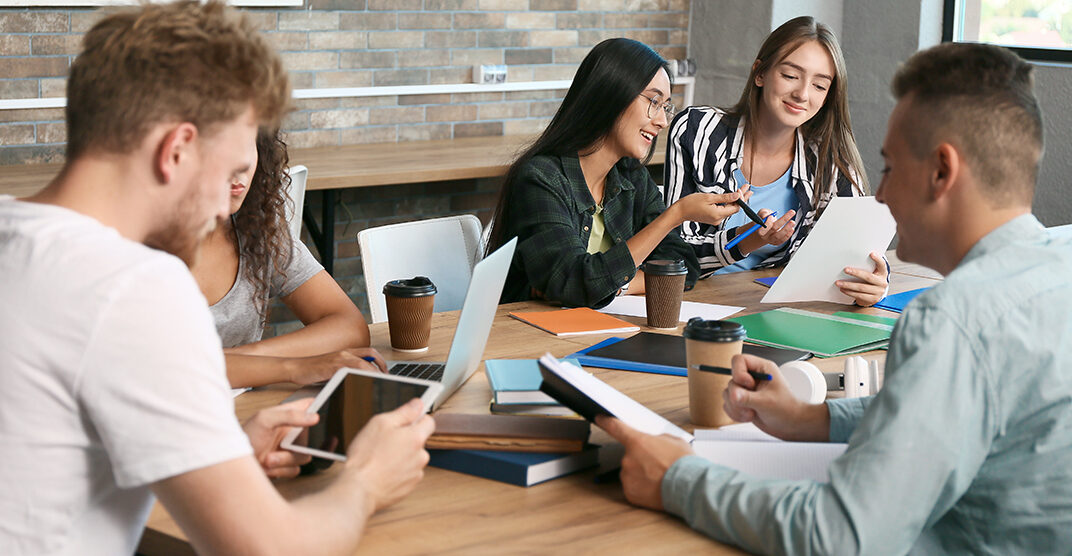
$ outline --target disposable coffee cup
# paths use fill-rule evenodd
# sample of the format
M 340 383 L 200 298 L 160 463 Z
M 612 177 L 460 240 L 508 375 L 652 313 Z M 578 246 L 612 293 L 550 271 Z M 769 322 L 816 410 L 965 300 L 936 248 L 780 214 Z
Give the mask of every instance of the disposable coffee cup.
M 676 329 L 680 320 L 680 310 L 687 270 L 684 260 L 651 260 L 641 264 L 641 269 L 644 273 L 647 321 L 649 327 L 660 329 Z
M 730 368 L 732 357 L 741 353 L 746 332 L 741 324 L 729 321 L 705 320 L 696 316 L 686 324 L 683 334 L 685 339 L 689 396 L 690 419 L 694 425 L 702 427 L 720 427 L 734 422 L 724 411 L 722 394 L 731 380 L 731 376 L 700 370 L 699 365 L 705 365 L 715 367 Z
M 411 279 L 395 280 L 388 282 L 383 289 L 387 310 L 391 344 L 392 348 L 397 351 L 412 353 L 424 352 L 428 349 L 435 294 L 437 290 L 431 280 L 423 276 L 418 276 Z

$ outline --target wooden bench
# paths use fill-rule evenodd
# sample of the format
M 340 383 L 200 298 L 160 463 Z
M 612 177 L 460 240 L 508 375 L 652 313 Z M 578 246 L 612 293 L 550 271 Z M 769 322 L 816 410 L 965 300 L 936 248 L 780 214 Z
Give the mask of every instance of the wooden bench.
M 306 191 L 319 191 L 321 196 L 321 219 L 319 225 L 307 205 L 304 211 L 303 220 L 313 239 L 326 270 L 333 271 L 335 214 L 338 190 L 342 189 L 495 177 L 504 175 L 519 151 L 533 140 L 533 136 L 511 136 L 507 135 L 430 141 L 370 144 L 290 150 L 290 164 L 304 165 L 309 169 Z M 61 169 L 61 163 L 0 167 L 0 193 L 20 197 L 34 194 L 49 183 Z M 660 147 L 649 164 L 663 164 L 665 151 Z

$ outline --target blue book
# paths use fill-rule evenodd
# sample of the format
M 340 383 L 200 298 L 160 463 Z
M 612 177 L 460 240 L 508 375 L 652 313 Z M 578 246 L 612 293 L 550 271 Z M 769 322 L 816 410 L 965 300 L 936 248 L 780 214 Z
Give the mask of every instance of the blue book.
M 537 404 L 560 405 L 552 398 L 539 390 L 542 379 L 537 361 L 533 359 L 490 359 L 485 361 L 486 375 L 493 394 L 493 403 L 501 405 L 508 404 Z M 574 359 L 565 360 L 580 367 L 580 362 Z
M 428 450 L 430 457 L 429 465 L 449 470 L 526 487 L 566 475 L 598 464 L 598 445 L 588 445 L 583 451 L 570 453 L 543 453 L 472 450 Z
M 775 277 L 769 277 L 757 278 L 753 281 L 766 287 L 771 287 L 777 279 L 776 275 Z
M 911 301 L 921 293 L 930 288 L 929 287 L 904 292 L 888 296 L 884 298 L 874 305 L 875 308 L 883 309 L 892 312 L 901 313 L 910 301 Z

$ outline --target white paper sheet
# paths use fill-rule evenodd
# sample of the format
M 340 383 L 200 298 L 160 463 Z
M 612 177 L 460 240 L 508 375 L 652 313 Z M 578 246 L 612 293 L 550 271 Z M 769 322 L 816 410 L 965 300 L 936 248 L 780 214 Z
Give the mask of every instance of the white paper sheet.
M 234 388 L 231 390 L 233 399 L 238 397 L 238 396 L 251 389 L 251 388 L 247 387 L 243 387 L 241 388 Z
M 849 266 L 871 270 L 875 266 L 869 256 L 871 252 L 885 253 L 896 231 L 896 224 L 887 207 L 879 203 L 872 197 L 834 197 L 806 239 L 761 301 L 763 303 L 781 303 L 807 301 L 827 301 L 852 305 L 854 299 L 841 293 L 834 283 L 838 279 L 854 279 L 842 271 Z
M 707 320 L 721 320 L 729 317 L 741 311 L 744 307 L 728 306 L 705 303 L 682 301 L 679 320 L 685 322 L 694 317 L 701 317 Z M 646 317 L 646 297 L 641 295 L 628 295 L 617 297 L 608 305 L 598 310 L 604 313 L 638 317 Z
M 724 440 L 747 441 L 768 441 L 781 442 L 778 438 L 764 432 L 752 423 L 736 423 L 738 424 L 727 425 L 717 429 L 695 429 L 694 434 L 696 440 L 724 441 Z
M 847 444 L 839 443 L 814 443 L 750 440 L 702 440 L 698 435 L 692 445 L 696 454 L 708 460 L 757 477 L 796 480 L 813 480 L 823 482 L 829 482 L 828 466 L 847 449 Z

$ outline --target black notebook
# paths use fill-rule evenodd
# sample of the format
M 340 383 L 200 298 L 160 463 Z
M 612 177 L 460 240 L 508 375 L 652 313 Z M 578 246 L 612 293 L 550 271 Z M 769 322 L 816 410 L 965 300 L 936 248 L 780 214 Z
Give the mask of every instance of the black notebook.
M 641 332 L 625 339 L 611 338 L 579 351 L 568 357 L 574 357 L 583 365 L 604 368 L 686 376 L 686 355 L 684 338 L 680 336 L 645 332 Z M 745 343 L 742 352 L 771 360 L 778 366 L 790 361 L 809 359 L 812 354 L 808 352 L 755 345 Z

